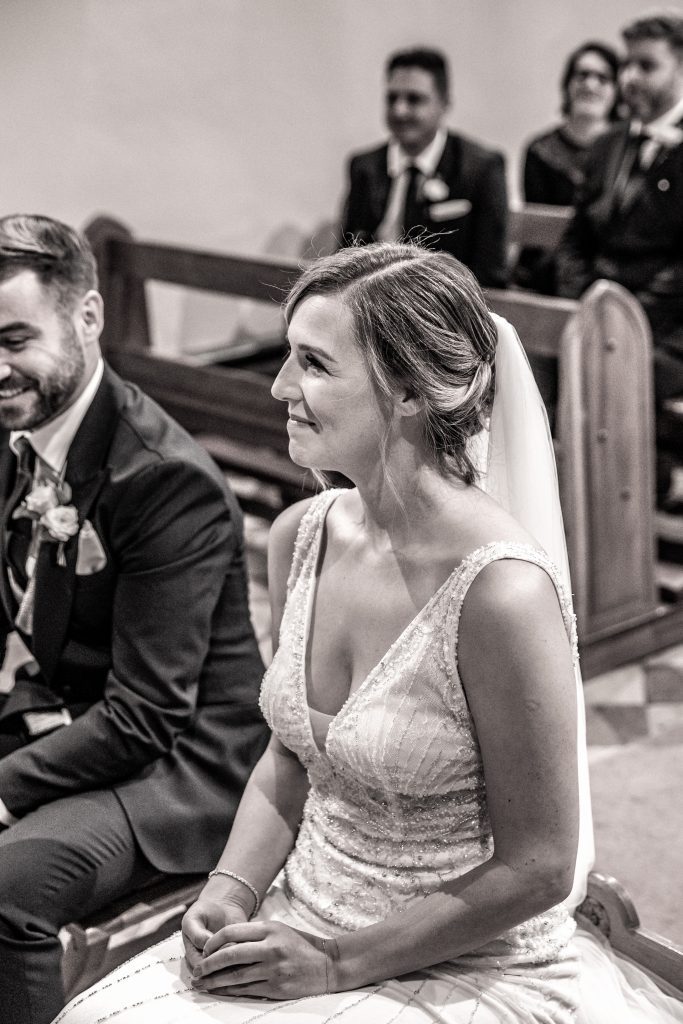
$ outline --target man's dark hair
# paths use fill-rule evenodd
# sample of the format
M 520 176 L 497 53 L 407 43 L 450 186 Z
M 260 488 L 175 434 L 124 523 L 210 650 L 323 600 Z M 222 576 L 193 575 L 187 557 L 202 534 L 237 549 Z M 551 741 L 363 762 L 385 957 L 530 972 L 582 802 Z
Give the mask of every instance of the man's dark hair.
M 449 74 L 447 60 L 439 51 L 425 48 L 415 48 L 410 50 L 400 51 L 395 53 L 389 57 L 386 67 L 387 77 L 395 70 L 399 68 L 418 68 L 427 72 L 432 75 L 437 90 L 442 100 L 447 103 L 449 96 Z
M 683 17 L 672 13 L 664 13 L 638 19 L 628 24 L 622 31 L 622 37 L 626 43 L 633 43 L 648 40 L 657 40 L 661 39 L 667 42 L 672 49 L 677 52 L 679 58 L 683 58 Z
M 620 60 L 615 50 L 602 42 L 594 41 L 588 41 L 575 49 L 568 56 L 562 75 L 560 84 L 562 100 L 561 112 L 566 115 L 570 113 L 570 104 L 568 86 L 575 73 L 578 61 L 585 53 L 595 53 L 603 59 L 610 69 L 613 83 L 617 81 L 620 64 Z M 612 109 L 609 115 L 610 120 L 616 120 L 619 100 L 617 95 Z
M 88 241 L 67 225 L 48 217 L 38 215 L 16 214 L 0 218 L 0 280 L 4 280 L 24 270 L 32 270 L 43 285 L 54 291 L 59 309 L 63 312 L 70 312 L 78 298 L 98 286 L 96 263 Z

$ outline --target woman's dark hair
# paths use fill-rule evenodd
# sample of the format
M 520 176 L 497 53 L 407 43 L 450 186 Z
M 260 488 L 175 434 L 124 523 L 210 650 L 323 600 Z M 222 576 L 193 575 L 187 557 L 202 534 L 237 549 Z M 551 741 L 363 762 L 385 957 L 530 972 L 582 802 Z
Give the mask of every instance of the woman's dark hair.
M 492 401 L 497 330 L 480 288 L 472 273 L 451 255 L 412 244 L 378 243 L 343 249 L 313 263 L 295 283 L 284 305 L 288 325 L 299 303 L 311 296 L 338 296 L 351 314 L 355 339 L 367 363 L 371 377 L 380 393 L 389 396 L 406 385 L 421 402 L 425 447 L 442 475 L 455 475 L 468 484 L 476 482 L 476 470 L 468 449 L 468 440 L 483 428 Z
M 603 59 L 610 69 L 613 83 L 617 84 L 620 61 L 618 54 L 613 48 L 599 41 L 588 41 L 572 51 L 567 59 L 562 75 L 560 84 L 562 101 L 561 112 L 565 115 L 570 114 L 569 83 L 575 74 L 578 61 L 585 53 L 595 53 Z M 618 116 L 619 97 L 616 93 L 614 103 L 608 115 L 609 120 L 616 120 Z

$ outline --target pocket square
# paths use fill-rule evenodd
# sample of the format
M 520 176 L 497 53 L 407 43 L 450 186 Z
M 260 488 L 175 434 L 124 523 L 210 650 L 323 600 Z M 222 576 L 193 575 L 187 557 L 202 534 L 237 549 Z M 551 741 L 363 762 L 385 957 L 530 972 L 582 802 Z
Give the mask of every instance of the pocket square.
M 85 576 L 93 574 L 101 570 L 107 563 L 106 555 L 102 544 L 92 524 L 86 519 L 83 523 L 78 536 L 78 545 L 76 567 L 76 574 Z
M 438 222 L 463 217 L 471 211 L 472 205 L 470 201 L 465 199 L 455 199 L 433 204 L 428 208 L 431 219 Z

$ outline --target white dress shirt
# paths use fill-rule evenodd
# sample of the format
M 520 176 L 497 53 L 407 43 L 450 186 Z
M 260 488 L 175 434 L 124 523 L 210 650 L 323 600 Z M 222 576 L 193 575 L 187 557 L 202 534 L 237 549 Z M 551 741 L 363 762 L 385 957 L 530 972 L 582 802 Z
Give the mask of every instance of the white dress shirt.
M 376 237 L 382 241 L 397 241 L 402 237 L 405 200 L 409 177 L 409 169 L 412 165 L 417 167 L 424 179 L 433 177 L 443 154 L 447 139 L 447 131 L 440 127 L 429 145 L 417 156 L 413 157 L 406 154 L 395 139 L 389 141 L 387 157 L 387 172 L 392 181 L 385 214 L 376 232 Z
M 104 364 L 100 357 L 93 374 L 85 388 L 75 402 L 44 425 L 32 430 L 11 431 L 9 444 L 13 452 L 17 453 L 16 440 L 20 437 L 27 437 L 38 457 L 60 476 L 64 471 L 70 446 L 95 396 L 103 376 Z M 0 824 L 7 826 L 15 824 L 17 820 L 0 799 Z
M 648 169 L 653 162 L 661 146 L 670 147 L 680 144 L 683 140 L 683 130 L 677 127 L 679 123 L 683 118 L 683 95 L 676 104 L 659 117 L 646 124 L 636 122 L 634 126 L 648 136 L 640 147 L 639 160 L 641 167 Z

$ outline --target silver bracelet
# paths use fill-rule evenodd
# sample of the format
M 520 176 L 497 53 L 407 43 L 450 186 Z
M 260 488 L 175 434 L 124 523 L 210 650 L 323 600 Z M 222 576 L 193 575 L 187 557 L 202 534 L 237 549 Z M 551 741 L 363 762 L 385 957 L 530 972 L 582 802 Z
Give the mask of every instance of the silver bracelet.
M 250 882 L 238 874 L 227 869 L 217 868 L 209 872 L 208 877 L 209 879 L 217 875 L 222 875 L 230 877 L 239 882 L 249 890 L 253 896 L 255 901 L 254 909 L 250 915 L 250 919 L 254 917 L 258 912 L 260 908 L 260 898 L 257 890 Z

